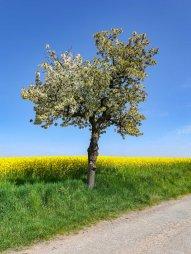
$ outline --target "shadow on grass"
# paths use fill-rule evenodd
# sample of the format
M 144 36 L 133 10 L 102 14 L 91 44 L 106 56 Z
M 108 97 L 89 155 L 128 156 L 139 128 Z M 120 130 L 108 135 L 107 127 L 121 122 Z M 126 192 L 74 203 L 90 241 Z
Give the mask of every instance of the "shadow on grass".
M 79 171 L 70 172 L 61 177 L 61 176 L 54 174 L 54 171 L 52 174 L 46 175 L 46 174 L 39 176 L 40 175 L 29 174 L 22 176 L 16 176 L 8 177 L 5 179 L 2 180 L 5 181 L 12 183 L 16 185 L 32 184 L 39 183 L 56 183 L 63 182 L 67 180 L 75 180 L 79 179 L 83 181 L 85 184 L 87 181 L 87 173 L 84 171 L 86 170 L 77 170 Z

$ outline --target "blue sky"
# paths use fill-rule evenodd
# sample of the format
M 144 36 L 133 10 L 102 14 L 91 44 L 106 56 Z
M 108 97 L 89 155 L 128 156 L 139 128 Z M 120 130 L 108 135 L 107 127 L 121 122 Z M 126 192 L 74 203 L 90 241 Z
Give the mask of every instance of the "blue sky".
M 140 33 L 145 32 L 151 41 L 151 46 L 160 48 L 157 58 L 158 64 L 148 70 L 149 77 L 145 80 L 148 96 L 146 103 L 141 105 L 141 111 L 145 114 L 146 118 L 141 128 L 144 133 L 140 138 L 127 136 L 124 141 L 111 127 L 100 139 L 100 155 L 140 156 L 191 157 L 191 47 L 191 17 L 190 13 L 191 7 L 191 0 L 120 0 L 116 1 L 110 0 L 84 1 L 45 0 L 0 0 L 0 101 L 1 122 L 0 127 L 0 157 L 43 155 L 85 155 L 89 144 L 89 129 L 80 130 L 73 127 L 62 128 L 57 126 L 45 130 L 28 122 L 33 116 L 33 105 L 29 102 L 22 100 L 20 96 L 21 87 L 26 87 L 34 81 L 34 75 L 38 64 L 45 60 L 45 44 L 47 43 L 58 52 L 62 52 L 71 49 L 75 54 L 80 53 L 84 58 L 91 59 L 96 50 L 92 36 L 95 32 L 112 28 L 123 28 L 124 32 L 121 38 L 126 40 L 134 30 Z

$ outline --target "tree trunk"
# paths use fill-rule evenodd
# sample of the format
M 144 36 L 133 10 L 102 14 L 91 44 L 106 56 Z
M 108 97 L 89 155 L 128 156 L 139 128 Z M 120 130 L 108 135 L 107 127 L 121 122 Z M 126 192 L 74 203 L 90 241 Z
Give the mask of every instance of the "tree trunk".
M 95 183 L 95 178 L 96 166 L 96 162 L 98 154 L 98 146 L 99 134 L 99 130 L 97 126 L 96 125 L 92 125 L 92 129 L 91 136 L 90 144 L 88 150 L 88 177 L 87 182 L 89 189 L 92 189 L 94 187 Z

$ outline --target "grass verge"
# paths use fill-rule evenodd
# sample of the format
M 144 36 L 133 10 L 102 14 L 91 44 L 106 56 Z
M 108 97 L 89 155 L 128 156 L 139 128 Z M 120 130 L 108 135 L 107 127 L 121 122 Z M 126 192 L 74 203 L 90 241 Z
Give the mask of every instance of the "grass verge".
M 96 177 L 96 187 L 90 192 L 85 185 L 86 177 L 86 173 L 82 171 L 75 178 L 74 175 L 65 177 L 61 180 L 56 178 L 43 180 L 42 178 L 27 182 L 26 176 L 24 181 L 9 178 L 0 180 L 0 252 L 10 248 L 18 248 L 43 239 L 47 239 L 56 234 L 77 231 L 84 226 L 89 225 L 103 219 L 114 217 L 124 211 L 135 210 L 158 203 L 163 200 L 167 200 L 185 194 L 191 193 L 191 162 L 189 160 L 175 163 L 164 163 L 155 162 L 144 164 L 128 164 L 123 163 L 120 167 L 110 165 L 107 167 L 102 165 L 98 169 Z

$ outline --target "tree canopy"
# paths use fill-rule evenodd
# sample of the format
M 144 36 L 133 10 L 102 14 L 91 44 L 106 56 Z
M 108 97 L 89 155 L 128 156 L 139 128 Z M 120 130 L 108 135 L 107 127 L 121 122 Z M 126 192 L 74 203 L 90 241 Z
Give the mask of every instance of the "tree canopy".
M 118 39 L 119 34 L 122 33 L 122 29 L 113 29 L 110 31 L 105 31 L 99 32 L 93 35 L 97 49 L 97 56 L 92 59 L 92 61 L 84 60 L 80 54 L 73 56 L 71 52 L 63 52 L 59 58 L 55 51 L 50 49 L 49 44 L 46 47 L 50 61 L 43 62 L 39 65 L 43 70 L 45 76 L 43 81 L 41 81 L 39 71 L 36 72 L 36 77 L 35 84 L 31 84 L 28 89 L 22 88 L 22 98 L 31 100 L 35 105 L 34 110 L 36 113 L 34 124 L 38 124 L 45 128 L 53 124 L 64 126 L 73 125 L 82 128 L 92 125 L 91 121 L 98 122 L 101 135 L 110 125 L 116 126 L 117 132 L 121 134 L 123 137 L 127 134 L 137 136 L 141 134 L 139 127 L 144 117 L 139 111 L 138 105 L 145 100 L 146 96 L 145 88 L 142 83 L 147 76 L 145 71 L 148 66 L 157 64 L 153 57 L 158 52 L 157 48 L 147 49 L 149 42 L 145 33 L 139 34 L 133 32 L 132 37 L 129 38 L 127 43 L 123 42 Z

